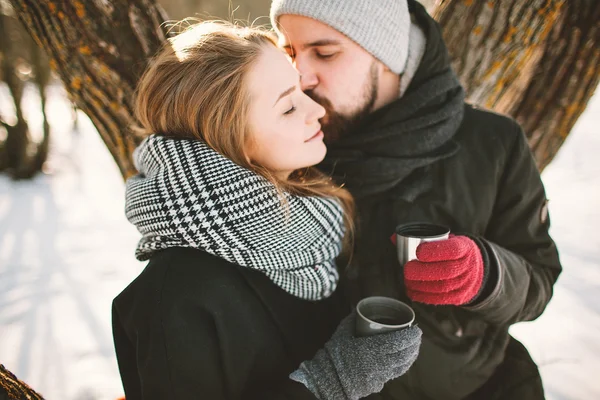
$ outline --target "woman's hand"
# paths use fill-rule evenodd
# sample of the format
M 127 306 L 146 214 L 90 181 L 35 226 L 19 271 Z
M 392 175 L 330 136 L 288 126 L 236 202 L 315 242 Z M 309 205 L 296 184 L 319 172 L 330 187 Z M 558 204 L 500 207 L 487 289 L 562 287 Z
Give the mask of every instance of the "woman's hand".
M 356 314 L 353 312 L 342 321 L 331 338 L 325 345 L 323 349 L 319 350 L 313 359 L 303 362 L 298 369 L 291 374 L 290 378 L 302 383 L 321 400 L 359 399 L 381 391 L 385 383 L 404 374 L 416 359 L 419 351 L 422 332 L 416 325 L 400 331 L 389 332 L 365 337 L 354 337 Z

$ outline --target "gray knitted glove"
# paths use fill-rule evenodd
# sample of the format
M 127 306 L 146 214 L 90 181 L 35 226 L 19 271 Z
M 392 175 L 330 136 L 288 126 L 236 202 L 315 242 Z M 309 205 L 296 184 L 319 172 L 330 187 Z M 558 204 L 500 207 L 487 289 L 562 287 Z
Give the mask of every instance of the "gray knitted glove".
M 336 331 L 324 347 L 318 351 L 313 359 L 303 362 L 298 369 L 289 376 L 292 380 L 302 383 L 321 400 L 328 400 L 359 399 L 381 391 L 386 382 L 404 374 L 416 359 L 418 354 L 422 332 L 418 327 L 414 326 L 401 331 L 391 332 L 365 337 L 354 337 L 356 316 L 354 312 L 341 322 Z

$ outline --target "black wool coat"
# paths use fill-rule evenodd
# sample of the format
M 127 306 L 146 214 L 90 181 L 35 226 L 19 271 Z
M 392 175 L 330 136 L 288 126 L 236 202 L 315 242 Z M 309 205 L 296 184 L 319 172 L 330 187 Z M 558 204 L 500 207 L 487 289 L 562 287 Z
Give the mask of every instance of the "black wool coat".
M 391 190 L 359 200 L 357 205 L 360 230 L 355 248 L 354 261 L 348 272 L 347 283 L 354 302 L 365 296 L 380 295 L 395 297 L 412 305 L 423 333 L 419 357 L 408 373 L 385 386 L 385 392 L 395 399 L 463 399 L 488 381 L 503 361 L 510 338 L 508 331 L 512 324 L 536 319 L 544 310 L 553 295 L 553 287 L 562 269 L 556 247 L 548 232 L 550 224 L 547 211 L 547 201 L 541 179 L 523 133 L 515 122 L 505 117 L 476 109 L 466 105 L 464 121 L 455 139 L 461 147 L 459 153 L 415 173 L 424 178 L 433 179 L 433 188 L 414 199 L 406 200 L 405 192 L 411 190 L 411 182 L 401 184 Z M 486 287 L 475 304 L 460 306 L 436 306 L 413 302 L 406 296 L 402 271 L 395 248 L 390 239 L 397 225 L 416 221 L 425 221 L 449 226 L 453 233 L 474 235 L 483 245 L 484 258 L 488 261 L 489 275 Z
M 350 311 L 339 290 L 330 298 L 316 302 L 303 300 L 288 294 L 274 284 L 262 273 L 232 264 L 222 259 L 196 249 L 174 248 L 156 253 L 143 271 L 113 302 L 113 334 L 119 368 L 127 400 L 150 399 L 299 399 L 315 400 L 315 396 L 301 384 L 287 377 L 304 360 L 312 358 L 330 337 L 339 323 Z

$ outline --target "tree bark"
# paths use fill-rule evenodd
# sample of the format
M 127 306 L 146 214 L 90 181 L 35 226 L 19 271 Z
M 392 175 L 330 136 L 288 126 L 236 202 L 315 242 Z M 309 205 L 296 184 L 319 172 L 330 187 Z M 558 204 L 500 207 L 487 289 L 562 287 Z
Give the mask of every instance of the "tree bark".
M 47 51 L 52 69 L 58 73 L 74 103 L 89 116 L 116 162 L 125 178 L 136 172 L 131 159 L 131 153 L 139 141 L 129 129 L 135 122 L 133 114 L 133 95 L 137 81 L 144 69 L 149 58 L 155 53 L 167 37 L 162 25 L 165 19 L 164 13 L 154 0 L 96 0 L 92 1 L 68 0 L 61 1 L 39 0 L 10 0 L 16 13 L 37 44 Z
M 453 65 L 468 94 L 468 102 L 513 116 L 524 128 L 539 168 L 543 170 L 551 161 L 585 108 L 600 80 L 600 2 L 593 0 L 505 0 L 501 1 L 483 0 L 440 0 L 437 4 L 433 14 L 440 24 L 453 61 Z

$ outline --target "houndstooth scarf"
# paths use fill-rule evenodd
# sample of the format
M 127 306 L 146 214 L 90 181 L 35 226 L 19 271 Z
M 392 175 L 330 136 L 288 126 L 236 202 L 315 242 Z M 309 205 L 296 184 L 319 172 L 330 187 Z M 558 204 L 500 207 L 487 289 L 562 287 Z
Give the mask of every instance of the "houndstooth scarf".
M 339 253 L 344 232 L 343 211 L 338 201 L 332 198 L 306 197 L 284 194 L 288 204 L 287 212 L 274 186 L 264 178 L 236 164 L 199 141 L 172 139 L 154 135 L 145 139 L 133 154 L 139 174 L 129 179 L 126 184 L 126 217 L 144 235 L 137 246 L 136 259 L 147 260 L 156 251 L 173 247 L 190 247 L 202 250 L 236 264 L 261 271 L 286 292 L 303 299 L 316 300 L 330 296 L 336 288 L 339 277 L 334 260 Z

